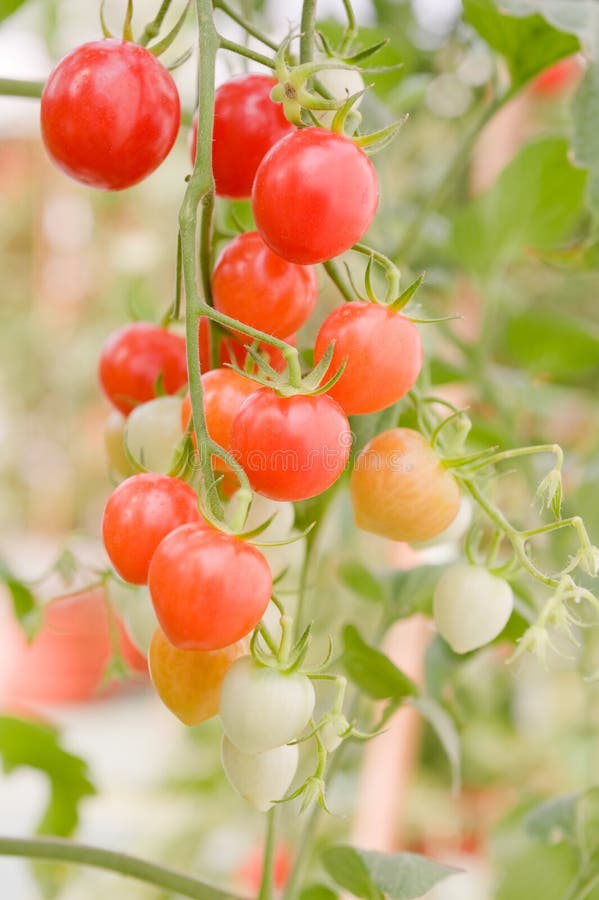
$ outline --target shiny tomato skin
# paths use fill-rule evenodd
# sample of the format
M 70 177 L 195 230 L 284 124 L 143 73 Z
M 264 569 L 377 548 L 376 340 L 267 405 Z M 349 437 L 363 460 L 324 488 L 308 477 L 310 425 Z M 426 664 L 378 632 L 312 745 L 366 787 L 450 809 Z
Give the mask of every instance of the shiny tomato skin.
M 348 138 L 325 129 L 311 127 L 297 131 L 280 141 L 264 158 L 257 171 L 252 192 L 252 206 L 257 229 L 266 244 L 276 253 L 291 262 L 307 265 L 328 260 L 346 251 L 363 236 L 373 220 L 378 202 L 378 184 L 375 169 L 365 153 Z
M 428 540 L 446 529 L 455 518 L 460 508 L 460 489 L 453 475 L 446 469 L 426 439 L 417 431 L 407 428 L 395 428 L 376 435 L 357 456 L 350 482 L 350 492 L 355 522 L 359 528 L 396 541 L 419 541 Z
M 187 383 L 186 347 L 184 338 L 148 322 L 137 322 L 125 326 L 111 334 L 102 348 L 98 371 L 101 387 L 109 400 L 123 415 L 128 415 L 137 405 L 155 399 L 157 382 L 160 377 L 165 394 L 175 394 Z
M 351 443 L 351 434 L 348 421 L 340 406 L 327 395 L 279 397 L 269 388 L 261 388 L 244 402 L 233 423 L 231 435 L 231 450 L 246 472 L 254 490 L 274 500 L 302 500 L 318 495 L 334 483 L 341 474 L 348 460 Z
M 194 524 L 182 526 L 169 534 L 158 547 L 150 565 L 148 585 L 159 623 L 168 640 L 182 650 L 218 650 L 242 639 L 258 624 L 269 602 L 272 589 L 272 576 L 266 559 L 255 547 L 231 535 Z
M 251 339 L 246 336 L 238 338 L 227 332 L 220 340 L 219 351 L 219 365 L 223 366 L 229 363 L 234 363 L 243 370 L 247 357 L 246 344 L 252 344 Z M 200 367 L 202 372 L 207 372 L 212 368 L 210 356 L 210 344 L 209 323 L 207 318 L 203 316 L 200 320 L 199 331 L 200 355 Z M 276 371 L 281 372 L 286 368 L 286 362 L 280 350 L 262 342 L 258 343 L 258 351 L 264 356 L 266 360 Z M 285 336 L 284 340 L 296 347 L 297 339 L 295 334 Z
M 285 118 L 282 105 L 271 100 L 270 94 L 277 81 L 268 75 L 251 74 L 235 78 L 219 87 L 215 94 L 213 145 L 213 170 L 217 195 L 232 198 L 246 198 L 250 196 L 256 171 L 263 157 L 273 145 L 286 135 L 295 131 L 295 127 Z M 195 115 L 190 138 L 191 159 L 194 163 L 197 146 L 197 114 Z
M 208 527 L 199 512 L 196 495 L 190 486 L 177 478 L 151 473 L 143 473 L 132 476 L 118 486 L 110 496 L 105 508 L 102 526 L 104 545 L 111 562 L 117 572 L 125 581 L 135 584 L 146 584 L 151 557 L 160 543 L 171 531 L 186 523 L 202 521 L 202 527 Z
M 282 339 L 299 329 L 307 320 L 314 308 L 318 294 L 318 281 L 313 267 L 300 266 L 287 262 L 270 250 L 257 232 L 246 232 L 236 237 L 225 249 L 218 260 L 213 273 L 212 284 L 214 303 L 217 310 L 254 328 Z
M 148 657 L 152 682 L 162 702 L 186 725 L 194 726 L 218 714 L 222 683 L 232 663 L 247 652 L 247 641 L 240 641 L 218 650 L 210 651 L 193 651 L 179 649 L 170 643 L 160 628 L 157 628 L 152 638 Z
M 345 360 L 345 368 L 340 378 L 326 393 L 338 402 L 348 415 L 372 413 L 383 409 L 398 401 L 413 387 L 422 366 L 423 356 L 422 343 L 416 326 L 408 319 L 380 305 L 359 301 L 346 303 L 332 311 L 322 324 L 315 341 L 315 363 L 322 358 L 331 342 L 335 343 L 332 361 L 329 370 L 329 377 L 333 375 Z
M 54 598 L 43 607 L 43 625 L 33 640 L 29 644 L 11 613 L 2 618 L 0 664 L 0 702 L 7 704 L 81 703 L 100 696 L 108 690 L 103 678 L 113 653 L 109 608 L 104 590 L 97 588 Z M 115 616 L 119 637 L 120 651 L 126 663 L 137 672 L 148 671 L 145 659 L 128 641 L 120 620 Z
M 84 44 L 73 50 L 58 63 L 47 80 L 41 99 L 41 129 L 43 141 L 53 162 L 75 180 L 92 187 L 107 190 L 120 190 L 138 183 L 157 168 L 172 148 L 180 126 L 180 100 L 175 83 L 166 68 L 147 50 L 131 42 L 112 39 L 105 39 Z

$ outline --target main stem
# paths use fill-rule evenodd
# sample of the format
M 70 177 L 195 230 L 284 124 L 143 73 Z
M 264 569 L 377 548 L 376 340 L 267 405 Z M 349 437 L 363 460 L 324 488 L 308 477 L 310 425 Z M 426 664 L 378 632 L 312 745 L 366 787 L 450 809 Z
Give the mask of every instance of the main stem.
M 154 885 L 174 894 L 198 900 L 239 900 L 234 895 L 170 869 L 121 853 L 65 840 L 44 838 L 32 839 L 16 839 L 0 837 L 0 856 L 12 856 L 32 859 L 75 863 L 109 871 Z
M 302 10 L 301 25 L 300 48 L 300 63 L 303 64 L 311 61 L 313 57 L 313 52 L 315 32 L 315 25 L 317 0 L 304 0 Z

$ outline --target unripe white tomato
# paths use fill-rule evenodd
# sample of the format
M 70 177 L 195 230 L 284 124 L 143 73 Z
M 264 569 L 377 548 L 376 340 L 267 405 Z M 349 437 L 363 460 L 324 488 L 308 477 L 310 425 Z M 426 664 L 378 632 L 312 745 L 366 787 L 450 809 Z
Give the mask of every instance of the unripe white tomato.
M 166 474 L 173 465 L 175 451 L 183 436 L 181 425 L 181 416 L 182 398 L 175 396 L 162 396 L 136 407 L 130 414 L 127 420 L 125 431 L 126 446 L 133 459 L 151 472 Z
M 124 434 L 127 420 L 123 414 L 117 410 L 113 410 L 109 415 L 105 423 L 104 430 L 104 440 L 105 448 L 111 470 L 117 475 L 123 478 L 134 474 L 135 469 L 128 458 L 125 451 Z
M 128 584 L 112 579 L 107 582 L 107 590 L 111 601 L 121 617 L 128 636 L 135 647 L 147 656 L 151 640 L 158 623 L 147 587 Z
M 221 757 L 225 773 L 232 787 L 258 811 L 267 811 L 277 801 L 284 797 L 294 777 L 298 763 L 299 754 L 297 745 L 289 745 L 279 746 L 262 753 L 249 754 L 239 751 L 225 735 L 222 742 Z
M 317 73 L 318 80 L 334 99 L 344 101 L 350 96 L 364 89 L 364 81 L 359 71 L 342 68 L 338 69 L 325 69 Z M 314 111 L 315 116 L 323 127 L 330 128 L 336 111 L 332 110 L 319 111 Z M 352 111 L 357 109 L 363 100 L 360 96 L 353 105 Z
M 260 753 L 298 738 L 313 714 L 315 699 L 313 685 L 308 677 L 298 673 L 284 674 L 277 670 L 257 664 L 251 656 L 243 656 L 233 664 L 226 675 L 221 690 L 220 713 L 225 733 L 232 743 L 245 753 Z
M 438 631 L 456 653 L 465 653 L 487 644 L 499 635 L 507 623 L 513 610 L 513 593 L 507 581 L 491 574 L 485 567 L 466 563 L 458 563 L 445 570 L 436 586 L 433 599 L 433 615 Z

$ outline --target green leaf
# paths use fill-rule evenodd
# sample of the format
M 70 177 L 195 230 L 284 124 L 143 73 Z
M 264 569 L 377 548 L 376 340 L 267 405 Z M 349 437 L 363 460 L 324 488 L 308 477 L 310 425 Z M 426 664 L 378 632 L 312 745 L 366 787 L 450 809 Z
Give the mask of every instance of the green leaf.
M 545 801 L 530 811 L 525 820 L 525 828 L 531 836 L 549 845 L 553 845 L 566 842 L 576 847 L 587 857 L 592 856 L 599 848 L 599 788 L 592 788 L 582 793 L 570 794 Z
M 338 573 L 341 580 L 345 586 L 362 598 L 368 600 L 375 602 L 384 602 L 385 593 L 381 582 L 359 562 L 356 560 L 348 560 L 341 563 L 338 569 Z
M 38 834 L 70 836 L 78 825 L 80 800 L 95 793 L 95 789 L 89 778 L 87 763 L 80 758 L 64 750 L 60 745 L 58 732 L 48 725 L 7 716 L 0 716 L 0 755 L 5 773 L 9 773 L 20 767 L 29 767 L 40 771 L 47 775 L 50 783 L 50 796 L 48 804 L 37 830 Z
M 569 316 L 549 313 L 544 311 L 542 316 L 535 310 L 529 310 L 508 320 L 503 340 L 506 352 L 510 358 L 529 371 L 531 375 L 539 373 L 570 383 L 587 374 L 593 374 L 599 364 L 599 328 L 594 323 L 579 321 Z
M 34 595 L 28 586 L 13 575 L 4 564 L 0 562 L 0 582 L 4 583 L 10 593 L 14 613 L 28 640 L 32 640 L 38 632 L 43 622 L 43 613 Z
M 541 71 L 557 61 L 578 51 L 580 47 L 578 39 L 572 34 L 565 33 L 557 29 L 538 13 L 521 17 L 507 15 L 500 11 L 494 0 L 463 0 L 465 21 L 472 25 L 485 41 L 505 58 L 510 72 L 513 90 L 521 87 Z
M 424 670 L 427 695 L 436 700 L 441 700 L 444 692 L 452 677 L 463 662 L 463 658 L 453 652 L 449 646 L 439 635 L 435 635 L 428 645 L 425 656 Z
M 410 900 L 421 897 L 439 882 L 452 875 L 456 874 L 461 870 L 451 867 L 442 865 L 426 857 L 410 853 L 387 854 L 379 852 L 361 850 L 347 845 L 329 847 L 322 853 L 322 862 L 329 875 L 344 889 L 365 900 L 380 900 L 384 895 L 394 900 Z
M 27 0 L 0 0 L 0 22 L 5 20 L 20 8 Z
M 390 611 L 395 619 L 406 618 L 418 612 L 430 614 L 432 610 L 432 600 L 435 587 L 439 577 L 439 566 L 427 565 L 396 574 L 393 579 Z
M 432 728 L 438 737 L 445 751 L 450 767 L 452 787 L 453 792 L 457 792 L 460 786 L 461 778 L 461 756 L 459 738 L 454 722 L 446 711 L 435 701 L 429 697 L 419 697 L 411 702 L 413 707 L 418 710 Z
M 361 690 L 371 697 L 380 700 L 385 699 L 402 700 L 408 697 L 416 697 L 419 692 L 417 685 L 406 675 L 384 654 L 365 643 L 354 626 L 348 625 L 343 630 L 344 650 L 342 662 L 349 676 Z
M 313 884 L 303 888 L 299 896 L 299 900 L 337 900 L 337 894 L 328 886 L 321 884 Z
M 464 266 L 472 271 L 485 275 L 516 260 L 529 248 L 542 251 L 554 248 L 570 234 L 583 212 L 587 173 L 571 164 L 569 157 L 569 144 L 563 138 L 543 138 L 526 145 L 503 171 L 491 189 L 474 200 L 455 218 L 452 242 L 455 255 Z
M 505 11 L 518 15 L 526 15 L 534 13 L 539 13 L 558 30 L 576 35 L 587 52 L 594 58 L 598 58 L 599 44 L 599 5 L 593 0 L 531 0 L 502 0 L 501 4 Z
M 589 172 L 589 177 L 587 187 L 587 205 L 594 217 L 596 226 L 599 222 L 599 130 L 596 126 L 599 119 L 599 63 L 593 63 L 588 68 L 574 99 L 572 107 L 573 125 L 573 148 L 576 162 Z

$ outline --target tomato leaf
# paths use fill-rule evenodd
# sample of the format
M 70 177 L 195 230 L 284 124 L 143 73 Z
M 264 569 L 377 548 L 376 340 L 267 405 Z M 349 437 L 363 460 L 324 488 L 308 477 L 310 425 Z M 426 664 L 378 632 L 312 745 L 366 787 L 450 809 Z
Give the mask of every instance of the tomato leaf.
M 452 790 L 455 794 L 459 790 L 461 781 L 461 756 L 459 738 L 454 722 L 446 711 L 435 701 L 429 697 L 420 697 L 411 701 L 411 705 L 423 716 L 434 731 L 439 739 L 445 751 L 450 766 Z
M 534 374 L 551 375 L 555 380 L 571 383 L 585 375 L 593 375 L 599 365 L 599 328 L 591 321 L 579 321 L 571 316 L 555 314 L 545 311 L 541 317 L 537 311 L 528 310 L 509 319 L 503 336 L 504 352 L 513 360 Z
M 375 602 L 383 602 L 385 598 L 385 591 L 380 581 L 359 562 L 356 560 L 346 560 L 339 565 L 338 574 L 342 583 L 361 598 Z
M 595 854 L 599 848 L 599 788 L 595 787 L 581 793 L 571 794 L 551 799 L 542 803 L 529 812 L 525 820 L 525 828 L 531 836 L 549 845 L 567 842 L 578 848 L 586 858 Z
M 0 0 L 0 22 L 6 19 L 19 9 L 27 0 Z
M 587 205 L 594 217 L 596 228 L 599 223 L 599 136 L 597 128 L 593 127 L 599 116 L 599 63 L 593 63 L 588 68 L 575 97 L 572 107 L 572 112 L 574 129 L 573 136 L 573 147 L 576 161 L 589 172 L 589 178 L 587 188 Z
M 86 761 L 64 750 L 60 744 L 58 731 L 48 725 L 8 716 L 0 716 L 0 754 L 4 770 L 7 774 L 21 767 L 33 768 L 47 775 L 50 783 L 50 795 L 47 807 L 37 829 L 38 834 L 69 836 L 76 828 L 79 818 L 79 804 L 84 797 L 95 794 L 95 788 L 90 779 Z
M 552 25 L 560 31 L 576 35 L 583 46 L 590 55 L 596 59 L 599 54 L 599 8 L 593 0 L 585 2 L 570 2 L 570 0 L 501 0 L 501 6 L 507 12 L 517 15 L 523 15 L 539 13 Z
M 337 900 L 337 894 L 328 886 L 321 884 L 314 884 L 303 888 L 299 896 L 299 900 Z
M 456 216 L 452 240 L 454 253 L 464 266 L 474 272 L 485 275 L 518 259 L 529 248 L 542 251 L 554 248 L 569 235 L 583 212 L 587 173 L 571 164 L 569 157 L 569 144 L 563 138 L 545 138 L 528 143 L 503 171 L 491 189 L 474 200 Z
M 555 62 L 580 50 L 579 41 L 574 35 L 558 30 L 537 12 L 532 15 L 522 16 L 507 15 L 500 11 L 494 0 L 463 0 L 465 21 L 472 25 L 485 41 L 505 58 L 510 72 L 513 88 L 520 88 L 537 74 Z
M 322 855 L 322 862 L 329 875 L 344 889 L 365 900 L 381 900 L 385 896 L 395 900 L 410 900 L 421 897 L 442 880 L 461 871 L 453 867 L 442 865 L 426 857 L 410 853 L 387 854 L 379 852 L 361 850 L 347 845 L 338 845 L 326 849 Z
M 418 686 L 384 654 L 365 643 L 354 626 L 348 625 L 343 630 L 344 650 L 342 662 L 349 676 L 362 691 L 374 699 L 381 700 L 385 699 L 402 700 L 408 697 L 417 697 L 419 692 Z
M 0 563 L 0 582 L 4 583 L 10 594 L 14 613 L 28 640 L 32 640 L 40 629 L 43 621 L 43 614 L 41 608 L 29 587 L 10 572 L 3 563 Z
M 434 589 L 439 577 L 440 571 L 438 566 L 428 565 L 395 574 L 393 579 L 391 595 L 390 611 L 395 619 L 406 618 L 418 612 L 430 614 L 432 610 L 432 601 Z

